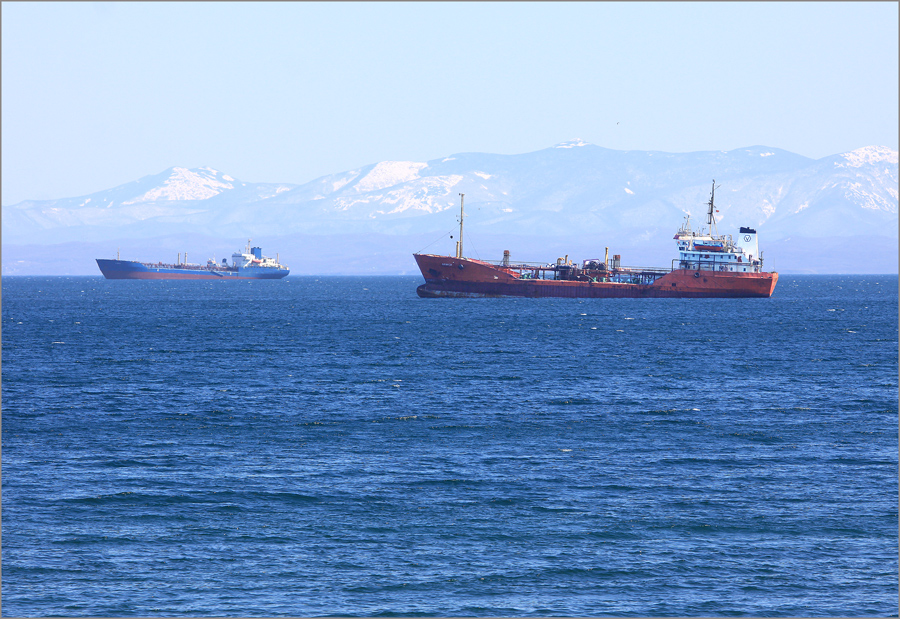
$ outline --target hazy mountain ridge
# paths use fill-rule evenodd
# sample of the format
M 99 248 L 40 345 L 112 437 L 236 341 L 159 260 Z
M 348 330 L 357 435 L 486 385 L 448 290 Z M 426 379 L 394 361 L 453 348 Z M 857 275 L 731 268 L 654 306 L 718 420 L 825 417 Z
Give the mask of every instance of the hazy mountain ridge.
M 3 208 L 3 245 L 42 245 L 195 235 L 224 239 L 269 237 L 275 239 L 289 235 L 380 235 L 412 238 L 453 229 L 457 224 L 460 193 L 465 193 L 467 232 L 487 238 L 520 237 L 571 239 L 574 245 L 585 239 L 615 239 L 624 246 L 658 246 L 671 254 L 668 241 L 687 213 L 696 225 L 704 223 L 711 182 L 715 177 L 718 230 L 728 234 L 745 224 L 759 229 L 762 245 L 787 238 L 898 237 L 898 154 L 889 148 L 872 146 L 815 160 L 772 147 L 755 146 L 727 151 L 668 153 L 656 151 L 616 151 L 574 140 L 535 152 L 515 155 L 460 153 L 426 162 L 386 161 L 322 177 L 301 185 L 282 183 L 247 183 L 210 168 L 189 169 L 176 167 L 105 191 L 75 198 L 23 202 Z

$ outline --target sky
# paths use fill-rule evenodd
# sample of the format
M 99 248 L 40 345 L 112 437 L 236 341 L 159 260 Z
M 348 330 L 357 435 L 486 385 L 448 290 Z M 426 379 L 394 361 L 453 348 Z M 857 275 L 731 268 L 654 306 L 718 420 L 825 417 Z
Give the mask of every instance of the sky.
M 898 148 L 898 4 L 894 2 L 692 2 L 688 3 L 596 2 L 273 3 L 214 2 L 2 2 L 2 204 L 80 196 L 118 186 L 173 167 L 211 167 L 246 182 L 301 183 L 384 160 L 426 161 L 464 152 L 523 154 L 576 138 L 611 149 L 681 152 L 728 150 L 757 145 L 779 148 L 815 159 L 871 145 Z

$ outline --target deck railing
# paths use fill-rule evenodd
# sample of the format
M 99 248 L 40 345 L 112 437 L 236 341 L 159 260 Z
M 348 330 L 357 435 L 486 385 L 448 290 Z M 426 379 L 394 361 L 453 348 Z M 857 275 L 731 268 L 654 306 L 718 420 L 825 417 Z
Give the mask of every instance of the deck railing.
M 524 279 L 584 279 L 591 280 L 602 278 L 608 281 L 622 281 L 633 279 L 651 281 L 675 270 L 740 272 L 746 267 L 749 273 L 762 271 L 762 263 L 755 264 L 725 260 L 717 260 L 715 256 L 710 259 L 684 261 L 679 258 L 672 259 L 670 268 L 660 267 L 622 266 L 609 269 L 586 269 L 572 264 L 564 265 L 535 262 L 505 262 L 496 260 L 481 260 L 481 262 L 521 272 Z M 551 277 L 546 276 L 553 273 Z

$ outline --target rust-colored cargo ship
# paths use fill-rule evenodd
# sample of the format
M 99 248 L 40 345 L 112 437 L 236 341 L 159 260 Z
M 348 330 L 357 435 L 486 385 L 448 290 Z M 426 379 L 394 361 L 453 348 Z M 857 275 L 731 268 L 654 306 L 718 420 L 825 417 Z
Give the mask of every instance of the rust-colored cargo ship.
M 771 297 L 778 279 L 777 272 L 763 272 L 763 259 L 759 251 L 756 230 L 742 226 L 737 239 L 716 233 L 714 195 L 716 187 L 714 180 L 707 215 L 708 230 L 692 231 L 689 215 L 674 237 L 680 253 L 669 268 L 644 268 L 621 266 L 619 256 L 615 254 L 610 261 L 607 250 L 603 259 L 584 260 L 579 266 L 566 257 L 551 263 L 512 263 L 506 250 L 502 261 L 494 262 L 463 257 L 462 233 L 464 216 L 463 198 L 461 193 L 460 234 L 456 246 L 456 256 L 413 254 L 426 282 L 416 290 L 420 297 L 490 297 L 663 298 Z

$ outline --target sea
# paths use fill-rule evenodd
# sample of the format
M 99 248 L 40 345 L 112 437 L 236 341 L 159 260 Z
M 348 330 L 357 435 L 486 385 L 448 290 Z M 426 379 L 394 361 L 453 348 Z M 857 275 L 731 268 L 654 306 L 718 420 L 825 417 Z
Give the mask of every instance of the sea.
M 419 299 L 420 277 L 289 277 L 280 281 L 108 281 L 98 277 L 4 277 L 2 281 L 2 616 L 522 617 L 898 616 L 898 276 L 782 276 L 770 299 Z

